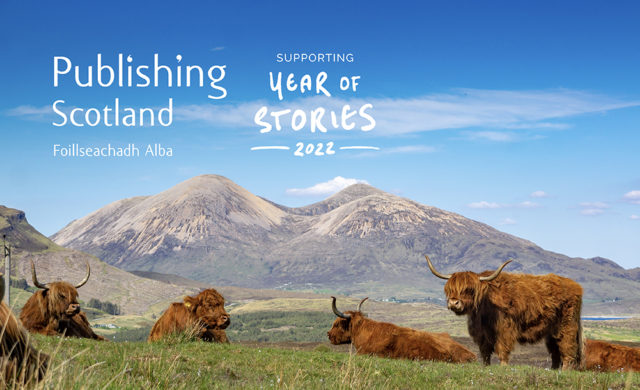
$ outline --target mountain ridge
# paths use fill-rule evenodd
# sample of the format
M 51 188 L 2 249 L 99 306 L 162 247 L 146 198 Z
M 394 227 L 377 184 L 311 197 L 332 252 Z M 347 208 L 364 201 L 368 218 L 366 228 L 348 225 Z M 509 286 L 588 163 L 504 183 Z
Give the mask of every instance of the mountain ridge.
M 553 272 L 571 278 L 585 285 L 585 299 L 589 302 L 598 302 L 615 297 L 630 299 L 640 294 L 639 272 L 624 269 L 608 259 L 598 258 L 588 259 L 574 258 L 542 249 L 532 242 L 500 231 L 490 226 L 441 209 L 388 193 L 366 184 L 355 184 L 321 201 L 307 206 L 290 208 L 252 194 L 228 179 L 217 175 L 204 175 L 187 180 L 165 191 L 147 197 L 130 207 L 114 207 L 115 202 L 71 223 L 51 237 L 59 244 L 91 253 L 123 269 L 168 273 L 217 285 L 233 285 L 242 287 L 329 290 L 347 294 L 363 293 L 380 299 L 392 297 L 437 299 L 442 297 L 442 283 L 427 271 L 423 255 L 427 253 L 442 272 L 493 269 L 510 257 L 514 259 L 507 271 L 537 274 Z

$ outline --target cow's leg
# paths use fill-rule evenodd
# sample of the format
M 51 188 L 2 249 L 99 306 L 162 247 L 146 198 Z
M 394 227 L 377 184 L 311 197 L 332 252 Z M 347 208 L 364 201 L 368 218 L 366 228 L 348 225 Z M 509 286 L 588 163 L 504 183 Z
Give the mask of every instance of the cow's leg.
M 494 347 L 493 343 L 489 342 L 489 340 L 483 339 L 478 343 L 479 345 L 480 354 L 484 365 L 490 365 L 491 361 L 491 355 L 492 355 L 494 351 Z
M 579 351 L 579 339 L 581 335 L 580 313 L 581 301 L 577 301 L 572 305 L 568 305 L 563 311 L 563 318 L 558 333 L 557 342 L 562 362 L 562 369 L 565 370 L 575 368 L 577 368 L 579 358 L 581 351 Z
M 510 354 L 513 349 L 515 343 L 516 337 L 515 333 L 509 328 L 505 328 L 498 336 L 496 343 L 495 350 L 497 355 L 500 360 L 502 366 L 508 365 L 509 359 Z
M 552 369 L 556 369 L 560 368 L 561 356 L 558 344 L 555 338 L 550 335 L 546 339 L 546 346 L 548 351 L 551 355 L 552 363 Z

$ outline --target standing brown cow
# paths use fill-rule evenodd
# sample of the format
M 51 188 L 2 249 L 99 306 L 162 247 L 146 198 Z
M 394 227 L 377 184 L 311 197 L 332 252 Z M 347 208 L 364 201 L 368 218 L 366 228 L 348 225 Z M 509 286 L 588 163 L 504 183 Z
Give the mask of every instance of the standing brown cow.
M 48 366 L 49 356 L 36 350 L 31 344 L 28 332 L 24 328 L 13 314 L 10 308 L 2 301 L 4 296 L 4 276 L 0 273 L 0 309 L 0 376 L 0 384 L 6 384 L 12 381 L 14 385 L 25 385 L 33 381 L 41 380 L 44 376 Z
M 228 314 L 224 308 L 224 298 L 214 289 L 207 289 L 194 296 L 189 296 L 185 297 L 182 303 L 172 303 L 154 325 L 149 336 L 148 341 L 156 341 L 160 339 L 164 336 L 173 333 L 194 330 L 197 337 L 205 341 L 228 343 L 228 339 L 224 330 L 230 325 L 230 319 Z
M 585 351 L 586 369 L 597 371 L 629 371 L 640 372 L 640 348 L 634 348 L 616 344 L 608 343 L 603 341 L 587 339 L 585 345 Z
M 360 310 L 363 303 L 367 298 L 362 300 L 355 311 L 340 312 L 336 306 L 336 298 L 332 296 L 332 309 L 337 318 L 334 322 L 332 327 L 327 333 L 330 341 L 333 345 L 352 343 L 356 349 L 357 354 L 368 354 L 382 357 L 399 358 L 418 360 L 433 360 L 451 362 L 471 362 L 476 360 L 476 355 L 462 345 L 456 342 L 446 333 L 431 333 L 398 326 L 390 323 L 380 322 L 366 318 Z
M 80 308 L 77 289 L 84 285 L 88 281 L 90 274 L 90 265 L 86 261 L 87 275 L 80 283 L 74 286 L 67 282 L 61 281 L 43 284 L 38 281 L 34 264 L 32 260 L 31 265 L 33 284 L 40 289 L 29 298 L 22 309 L 19 319 L 30 332 L 48 335 L 63 335 L 70 337 L 89 338 L 99 340 L 106 340 L 101 336 L 95 334 L 91 328 L 85 313 Z
M 485 271 L 479 274 L 467 271 L 445 275 L 436 271 L 429 258 L 425 255 L 430 270 L 434 275 L 447 281 L 444 287 L 448 308 L 458 315 L 468 315 L 468 331 L 479 348 L 483 361 L 486 365 L 490 364 L 491 355 L 495 351 L 503 366 L 508 364 L 509 356 L 516 342 L 523 343 L 535 343 L 544 339 L 552 360 L 552 368 L 559 368 L 561 363 L 563 369 L 580 368 L 583 362 L 582 339 L 582 329 L 580 318 L 582 299 L 582 289 L 579 284 L 569 279 L 552 274 L 544 275 L 536 275 L 500 273 L 511 260 L 506 261 L 495 272 Z

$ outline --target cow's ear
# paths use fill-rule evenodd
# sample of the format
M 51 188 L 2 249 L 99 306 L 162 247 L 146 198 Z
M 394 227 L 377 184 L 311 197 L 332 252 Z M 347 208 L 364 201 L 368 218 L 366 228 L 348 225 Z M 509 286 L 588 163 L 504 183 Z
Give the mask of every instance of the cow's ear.
M 188 296 L 184 298 L 184 304 L 186 308 L 192 311 L 194 311 L 196 307 L 197 299 Z

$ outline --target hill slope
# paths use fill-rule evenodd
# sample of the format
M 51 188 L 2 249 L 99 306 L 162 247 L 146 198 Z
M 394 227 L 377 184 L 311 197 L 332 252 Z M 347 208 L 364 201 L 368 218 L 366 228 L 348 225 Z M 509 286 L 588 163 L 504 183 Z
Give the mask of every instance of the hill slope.
M 86 275 L 85 260 L 90 262 L 91 276 L 88 283 L 79 289 L 80 299 L 86 302 L 92 298 L 117 303 L 125 314 L 141 314 L 147 311 L 149 307 L 160 302 L 170 301 L 184 294 L 191 294 L 199 289 L 174 286 L 168 289 L 166 284 L 157 281 L 139 277 L 105 263 L 93 256 L 76 250 L 67 249 L 57 245 L 41 234 L 28 223 L 24 212 L 0 205 L 0 236 L 7 234 L 7 243 L 12 249 L 12 276 L 25 278 L 31 285 L 30 259 L 36 264 L 39 280 L 44 283 L 57 280 L 65 280 L 72 283 L 80 281 Z
M 59 244 L 91 253 L 123 269 L 169 273 L 218 285 L 232 285 L 256 288 L 278 288 L 328 290 L 349 294 L 362 293 L 377 298 L 423 299 L 427 297 L 442 299 L 442 283 L 426 270 L 423 254 L 428 254 L 443 272 L 468 269 L 479 271 L 494 268 L 508 258 L 515 258 L 508 271 L 542 274 L 551 272 L 570 277 L 583 285 L 587 304 L 618 297 L 631 302 L 640 296 L 640 285 L 635 275 L 611 261 L 600 258 L 588 259 L 572 258 L 544 250 L 533 243 L 456 214 L 387 193 L 364 184 L 354 185 L 321 202 L 300 208 L 288 208 L 255 196 L 224 177 L 212 175 L 204 175 L 186 181 L 157 195 L 118 201 L 70 224 L 51 238 Z

